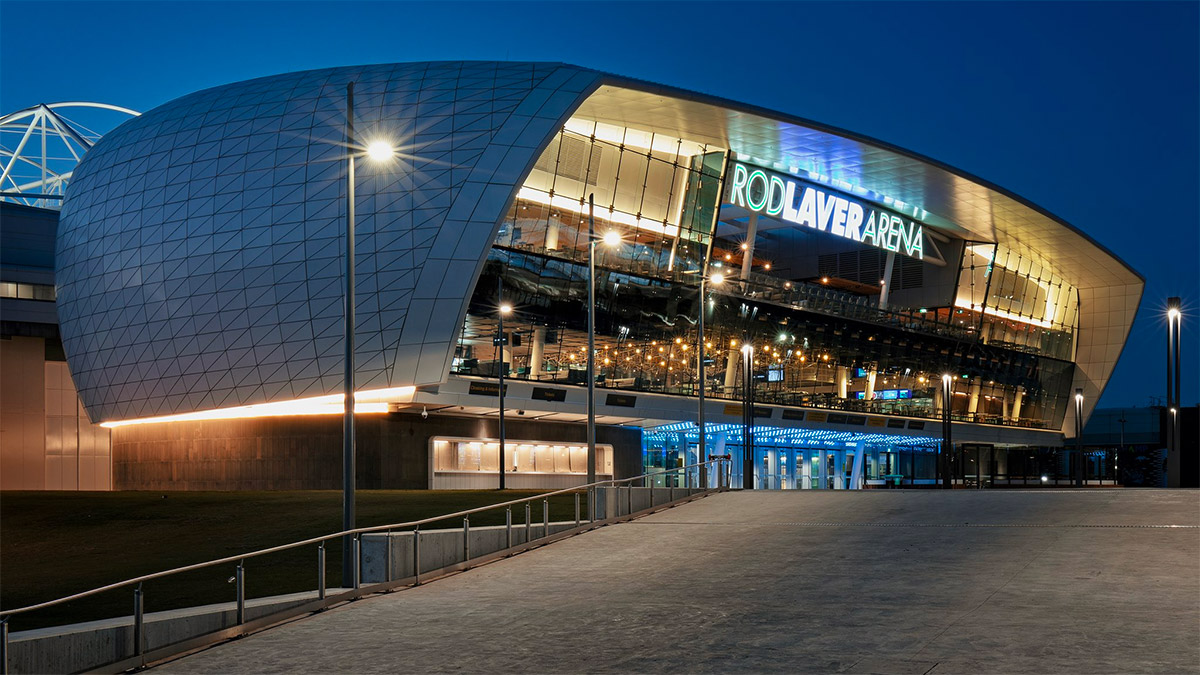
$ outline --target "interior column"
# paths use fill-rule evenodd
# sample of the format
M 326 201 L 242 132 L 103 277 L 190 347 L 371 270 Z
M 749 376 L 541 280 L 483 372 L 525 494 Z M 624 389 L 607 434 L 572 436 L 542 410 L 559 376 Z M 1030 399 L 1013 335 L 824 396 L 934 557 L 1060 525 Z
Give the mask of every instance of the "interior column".
M 755 245 L 757 226 L 760 215 L 756 212 L 751 214 L 749 220 L 747 234 L 745 242 L 746 248 L 744 254 L 740 278 L 744 280 L 749 278 L 752 268 Z
M 540 379 L 543 367 L 546 330 L 546 326 L 536 326 L 533 331 L 532 339 L 530 347 L 530 362 L 529 366 L 531 379 Z
M 838 397 L 841 399 L 846 399 L 848 395 L 849 377 L 849 368 L 845 366 L 837 366 Z
M 877 367 L 873 365 L 867 369 L 866 378 L 866 385 L 864 397 L 865 402 L 873 399 L 873 395 L 875 390 L 875 385 L 877 377 Z
M 977 377 L 972 380 L 969 388 L 968 413 L 973 415 L 977 414 L 981 391 L 982 377 Z

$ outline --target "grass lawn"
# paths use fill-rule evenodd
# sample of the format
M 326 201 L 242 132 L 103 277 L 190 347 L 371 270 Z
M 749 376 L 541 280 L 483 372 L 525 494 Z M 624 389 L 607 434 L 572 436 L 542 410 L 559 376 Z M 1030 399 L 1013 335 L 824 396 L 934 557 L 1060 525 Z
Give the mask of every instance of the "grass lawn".
M 56 598 L 141 575 L 340 531 L 342 494 L 337 491 L 275 491 L 271 492 L 0 492 L 0 608 L 16 608 Z M 482 491 L 374 490 L 357 492 L 357 524 L 362 527 L 414 520 L 538 494 L 532 491 Z M 235 587 L 226 580 L 234 574 L 235 564 L 192 572 L 147 583 L 144 589 L 146 612 L 235 600 Z M 247 598 L 316 589 L 317 551 L 314 545 L 250 560 L 246 564 Z M 126 587 L 85 600 L 14 617 L 11 631 L 132 614 L 133 587 Z M 327 544 L 327 584 L 331 589 L 340 585 L 341 550 L 337 541 Z M 551 500 L 551 520 L 574 519 L 574 498 L 569 494 Z M 503 509 L 472 517 L 472 526 L 504 524 Z M 524 523 L 523 508 L 514 508 L 513 524 Z M 533 521 L 541 522 L 541 505 L 534 503 Z M 460 519 L 428 527 L 461 527 Z

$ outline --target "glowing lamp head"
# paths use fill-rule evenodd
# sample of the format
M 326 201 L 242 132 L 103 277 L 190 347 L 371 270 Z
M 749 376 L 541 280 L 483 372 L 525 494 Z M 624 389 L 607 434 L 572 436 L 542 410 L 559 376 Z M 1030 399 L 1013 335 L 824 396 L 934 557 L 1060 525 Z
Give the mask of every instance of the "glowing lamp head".
M 395 148 L 388 142 L 381 140 L 376 140 L 368 144 L 366 152 L 369 159 L 376 162 L 385 162 L 391 160 L 396 154 Z
M 953 378 L 950 374 L 943 374 L 942 379 L 943 384 L 945 385 L 949 385 Z
M 604 234 L 602 239 L 605 245 L 612 247 L 617 246 L 621 241 L 620 235 L 615 231 L 610 230 Z
M 717 285 L 722 284 L 725 280 L 724 274 L 719 273 L 715 273 L 710 276 L 710 283 Z
M 741 352 L 746 355 L 752 354 L 753 350 L 753 346 L 749 344 L 746 344 L 741 347 Z
M 1174 307 L 1173 307 L 1168 310 L 1168 319 L 1173 320 L 1179 318 L 1180 314 L 1180 310 Z
M 512 311 L 512 305 L 508 304 L 502 304 L 499 309 L 501 314 L 510 314 Z

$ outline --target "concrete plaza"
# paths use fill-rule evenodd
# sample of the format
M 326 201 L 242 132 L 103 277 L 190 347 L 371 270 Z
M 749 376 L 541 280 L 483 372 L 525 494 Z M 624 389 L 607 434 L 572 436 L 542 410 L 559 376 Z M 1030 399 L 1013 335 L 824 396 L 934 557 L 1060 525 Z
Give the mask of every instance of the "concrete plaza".
M 413 589 L 361 600 L 161 665 L 164 672 L 680 672 L 767 671 L 873 673 L 1061 673 L 1200 672 L 1200 492 L 1115 490 L 774 492 L 725 493 L 588 533 Z

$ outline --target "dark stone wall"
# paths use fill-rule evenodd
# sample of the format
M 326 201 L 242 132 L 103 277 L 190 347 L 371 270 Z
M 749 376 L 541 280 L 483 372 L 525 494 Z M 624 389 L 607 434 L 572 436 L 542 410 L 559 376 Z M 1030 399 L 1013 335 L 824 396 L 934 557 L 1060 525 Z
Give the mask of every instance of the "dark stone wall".
M 325 415 L 161 423 L 118 427 L 112 432 L 113 482 L 115 490 L 266 490 L 341 489 L 342 417 Z M 360 415 L 356 424 L 357 484 L 360 489 L 425 489 L 429 484 L 429 439 L 435 436 L 498 437 L 497 420 L 435 414 L 424 420 L 419 414 Z M 598 425 L 597 442 L 614 446 L 614 471 L 617 478 L 641 474 L 642 464 L 641 429 Z M 586 426 L 581 424 L 530 421 L 506 416 L 506 436 L 511 440 L 586 442 Z

